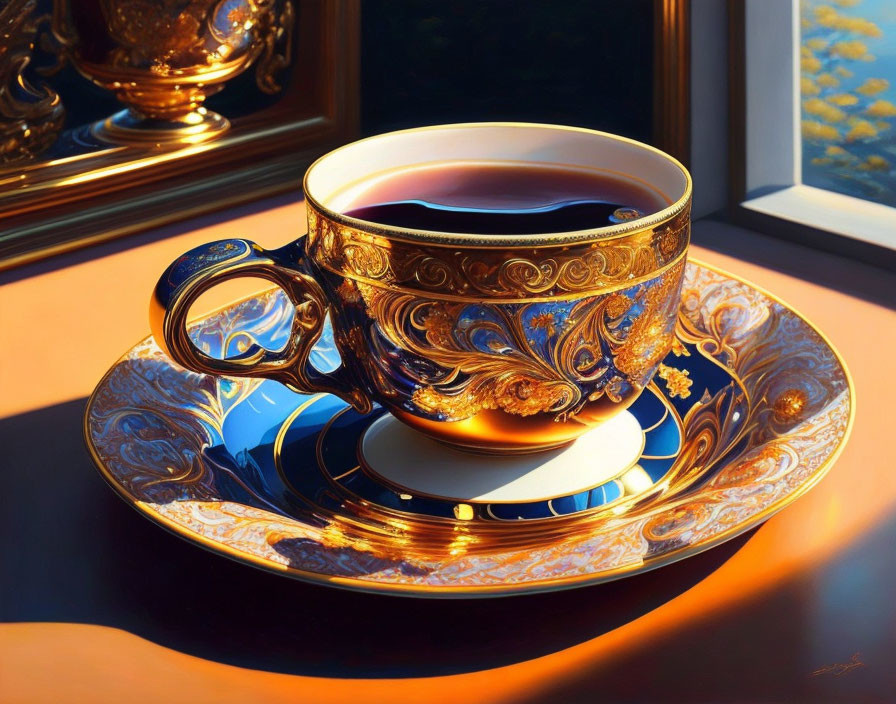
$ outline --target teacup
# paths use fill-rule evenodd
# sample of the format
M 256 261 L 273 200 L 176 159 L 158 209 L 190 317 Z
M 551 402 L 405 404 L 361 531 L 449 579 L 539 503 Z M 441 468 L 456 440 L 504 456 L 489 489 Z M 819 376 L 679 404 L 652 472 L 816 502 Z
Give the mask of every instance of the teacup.
M 155 339 L 178 364 L 204 374 L 273 378 L 302 393 L 335 393 L 364 413 L 379 403 L 401 421 L 442 442 L 477 452 L 529 452 L 561 446 L 628 407 L 641 393 L 672 346 L 690 230 L 691 179 L 684 166 L 663 152 L 632 140 L 587 129 L 524 123 L 475 123 L 420 128 L 379 135 L 341 147 L 317 160 L 305 174 L 308 234 L 280 249 L 268 251 L 242 238 L 202 245 L 173 262 L 155 288 L 150 314 Z M 568 232 L 504 235 L 415 230 L 362 220 L 345 214 L 357 190 L 380 174 L 446 162 L 509 163 L 591 170 L 652 189 L 664 206 L 633 219 Z M 221 281 L 240 276 L 260 276 L 280 286 L 297 306 L 290 341 L 281 352 L 254 345 L 238 356 L 219 361 L 192 345 L 185 326 L 190 306 L 202 292 Z M 323 373 L 309 363 L 309 355 L 329 315 L 342 364 L 336 371 Z

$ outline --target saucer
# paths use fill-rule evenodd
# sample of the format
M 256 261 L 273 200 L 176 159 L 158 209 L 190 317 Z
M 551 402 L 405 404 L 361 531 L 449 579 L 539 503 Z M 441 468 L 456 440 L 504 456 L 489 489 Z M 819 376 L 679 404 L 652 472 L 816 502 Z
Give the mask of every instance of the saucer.
M 186 371 L 169 360 L 149 337 L 134 347 L 106 373 L 88 402 L 85 418 L 86 442 L 102 475 L 123 498 L 153 520 L 185 538 L 224 555 L 297 578 L 355 589 L 435 597 L 517 594 L 590 584 L 641 572 L 693 555 L 751 529 L 810 489 L 827 472 L 846 441 L 854 414 L 854 389 L 845 364 L 823 335 L 801 316 L 774 297 L 733 276 L 691 260 L 687 266 L 675 345 L 651 384 L 628 410 L 565 448 L 532 455 L 500 457 L 467 454 L 439 444 L 402 425 L 379 407 L 363 416 L 331 394 L 300 395 L 273 381 L 210 377 Z M 293 308 L 277 288 L 235 304 L 196 323 L 190 331 L 195 343 L 211 356 L 233 355 L 255 342 L 276 350 L 290 335 Z M 328 329 L 310 356 L 321 372 L 336 368 L 340 361 Z

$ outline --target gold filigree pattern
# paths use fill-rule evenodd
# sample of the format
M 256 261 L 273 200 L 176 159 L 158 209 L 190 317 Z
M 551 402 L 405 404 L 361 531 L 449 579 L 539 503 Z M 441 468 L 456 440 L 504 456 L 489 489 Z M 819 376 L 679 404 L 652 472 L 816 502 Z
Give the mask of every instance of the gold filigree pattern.
M 378 285 L 464 298 L 531 298 L 535 296 L 548 298 L 630 286 L 649 279 L 684 256 L 689 240 L 689 208 L 685 208 L 670 221 L 652 229 L 641 230 L 601 240 L 598 231 L 593 239 L 556 246 L 491 247 L 463 245 L 448 247 L 423 244 L 363 231 L 337 222 L 308 202 L 308 251 L 317 264 L 332 272 Z
M 263 92 L 270 94 L 277 94 L 283 89 L 277 79 L 278 74 L 290 65 L 292 58 L 292 52 L 295 18 L 295 11 L 291 0 L 285 0 L 282 9 L 278 15 L 275 8 L 269 3 L 268 9 L 263 18 L 264 29 L 261 33 L 264 41 L 264 50 L 256 65 L 256 83 Z M 278 50 L 282 43 L 282 51 Z
M 35 86 L 24 73 L 31 61 L 31 55 L 40 20 L 34 16 L 37 5 L 36 0 L 9 0 L 0 7 L 0 163 L 31 158 L 50 146 L 62 128 L 65 114 L 59 95 L 46 84 Z
M 614 350 L 614 363 L 619 370 L 640 386 L 646 385 L 657 366 L 669 351 L 673 343 L 675 314 L 678 298 L 677 294 L 681 285 L 681 276 L 684 266 L 682 262 L 659 279 L 657 284 L 646 290 L 642 312 L 635 318 L 630 330 L 622 340 L 609 333 L 608 339 Z
M 401 377 L 418 381 L 411 400 L 420 408 L 445 420 L 462 420 L 482 410 L 501 410 L 521 417 L 550 412 L 562 420 L 579 412 L 585 404 L 606 396 L 616 404 L 639 394 L 672 344 L 676 309 L 684 265 L 680 263 L 649 283 L 626 289 L 626 294 L 590 297 L 571 303 L 560 322 L 557 312 L 543 311 L 541 304 L 471 306 L 372 286 L 364 286 L 366 311 L 379 333 L 411 359 L 401 367 Z M 414 359 L 428 360 L 442 369 L 435 379 L 428 368 L 425 376 L 417 371 Z M 621 315 L 637 303 L 641 313 L 630 318 Z M 364 362 L 375 367 L 387 362 L 370 355 Z M 547 338 L 542 346 L 531 337 L 538 330 Z M 389 369 L 380 369 L 382 377 Z

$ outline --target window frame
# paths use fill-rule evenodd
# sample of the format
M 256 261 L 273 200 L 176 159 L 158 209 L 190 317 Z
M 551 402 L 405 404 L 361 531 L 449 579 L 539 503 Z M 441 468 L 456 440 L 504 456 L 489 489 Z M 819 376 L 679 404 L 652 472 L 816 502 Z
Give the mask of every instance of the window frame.
M 896 208 L 805 185 L 800 182 L 799 123 L 798 63 L 792 44 L 797 38 L 797 2 L 756 5 L 754 0 L 728 0 L 729 83 L 729 215 L 736 224 L 890 270 L 896 270 Z M 750 22 L 757 19 L 747 14 L 757 12 L 790 12 L 790 20 L 774 26 L 765 18 L 762 27 L 781 33 L 783 23 L 791 33 L 788 48 L 792 69 L 789 74 L 790 114 L 784 98 L 762 91 L 763 102 L 750 104 L 749 95 L 762 89 L 762 76 L 773 75 L 780 86 L 780 72 L 769 73 L 773 55 L 748 56 Z M 757 139 L 750 148 L 750 134 L 761 130 L 769 148 L 764 155 L 756 149 Z M 862 209 L 861 224 L 852 230 L 844 223 Z M 892 222 L 893 244 L 879 241 Z M 790 147 L 789 152 L 780 148 L 782 144 Z

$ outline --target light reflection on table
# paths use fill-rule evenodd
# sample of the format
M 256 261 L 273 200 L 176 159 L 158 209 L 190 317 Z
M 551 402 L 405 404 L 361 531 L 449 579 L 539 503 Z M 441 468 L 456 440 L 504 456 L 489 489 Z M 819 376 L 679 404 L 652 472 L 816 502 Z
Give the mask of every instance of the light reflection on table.
M 153 280 L 169 261 L 195 244 L 222 237 L 250 236 L 264 246 L 278 245 L 302 232 L 303 206 L 283 200 L 234 212 L 232 218 L 181 225 L 0 275 L 0 321 L 4 361 L 0 369 L 0 447 L 4 448 L 0 534 L 3 538 L 0 608 L 0 624 L 0 699 L 7 701 L 377 702 L 430 701 L 750 701 L 896 699 L 896 673 L 891 665 L 896 642 L 896 605 L 891 595 L 896 579 L 896 474 L 886 453 L 896 388 L 891 361 L 896 345 L 896 313 L 883 306 L 697 246 L 694 255 L 772 290 L 824 330 L 846 359 L 857 384 L 858 412 L 852 438 L 831 473 L 812 491 L 743 540 L 632 580 L 567 593 L 482 602 L 420 602 L 331 591 L 256 572 L 196 549 L 160 531 L 121 504 L 94 473 L 80 439 L 82 401 L 111 362 L 147 332 L 145 313 Z M 762 248 L 761 261 L 778 258 L 780 267 L 846 277 L 846 288 L 896 286 L 896 276 L 731 229 L 740 251 Z M 244 287 L 211 293 L 196 314 L 248 291 Z M 703 222 L 696 227 L 698 241 L 718 241 L 721 225 Z

